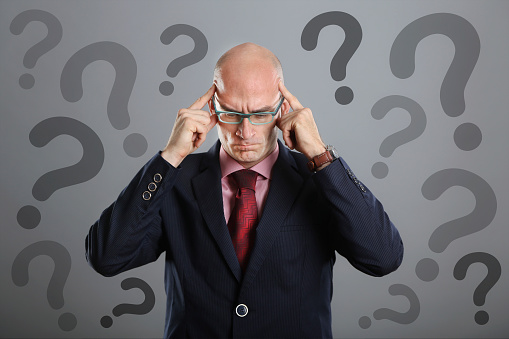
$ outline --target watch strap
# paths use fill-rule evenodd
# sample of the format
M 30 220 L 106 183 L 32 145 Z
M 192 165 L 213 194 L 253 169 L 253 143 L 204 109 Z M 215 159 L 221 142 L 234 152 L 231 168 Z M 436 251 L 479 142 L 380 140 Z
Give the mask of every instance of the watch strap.
M 314 172 L 315 171 L 319 168 L 325 164 L 333 161 L 334 157 L 330 154 L 329 150 L 326 150 L 325 152 L 313 157 L 313 159 L 308 162 L 307 165 L 310 171 Z

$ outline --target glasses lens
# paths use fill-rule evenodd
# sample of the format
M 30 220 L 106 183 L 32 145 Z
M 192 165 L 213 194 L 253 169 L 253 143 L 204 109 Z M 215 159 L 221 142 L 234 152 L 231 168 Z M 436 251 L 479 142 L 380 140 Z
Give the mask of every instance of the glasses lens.
M 273 115 L 271 114 L 267 114 L 263 113 L 261 114 L 254 114 L 250 116 L 250 121 L 254 124 L 266 124 L 272 122 L 273 118 Z
M 231 113 L 220 113 L 219 115 L 219 119 L 224 122 L 229 123 L 237 123 L 241 121 L 242 119 L 242 118 L 239 114 Z

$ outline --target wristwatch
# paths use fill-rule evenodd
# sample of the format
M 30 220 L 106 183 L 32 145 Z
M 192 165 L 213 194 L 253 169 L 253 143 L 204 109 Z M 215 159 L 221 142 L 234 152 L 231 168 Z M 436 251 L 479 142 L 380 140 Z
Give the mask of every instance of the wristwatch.
M 325 152 L 314 157 L 307 164 L 308 167 L 311 172 L 314 172 L 319 168 L 325 164 L 333 161 L 338 158 L 339 158 L 339 156 L 335 148 L 331 145 L 327 145 L 326 147 L 326 151 Z

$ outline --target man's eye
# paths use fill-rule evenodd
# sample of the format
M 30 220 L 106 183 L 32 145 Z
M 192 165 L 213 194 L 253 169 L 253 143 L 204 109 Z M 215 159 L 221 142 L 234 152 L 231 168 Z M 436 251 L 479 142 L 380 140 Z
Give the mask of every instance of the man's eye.
M 271 115 L 269 114 L 255 114 L 251 116 L 251 119 L 254 119 L 258 121 L 264 121 L 271 117 Z

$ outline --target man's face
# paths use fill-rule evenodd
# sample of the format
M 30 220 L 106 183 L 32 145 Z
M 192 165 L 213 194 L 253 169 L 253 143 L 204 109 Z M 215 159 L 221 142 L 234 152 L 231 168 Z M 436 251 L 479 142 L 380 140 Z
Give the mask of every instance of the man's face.
M 273 70 L 256 69 L 242 77 L 235 77 L 235 72 L 223 72 L 221 77 L 216 83 L 217 89 L 214 100 L 218 110 L 246 113 L 251 113 L 265 111 L 274 111 L 282 97 L 278 89 L 279 78 Z M 234 159 L 246 168 L 250 168 L 264 159 L 276 148 L 277 134 L 276 120 L 279 115 L 279 112 L 271 123 L 262 125 L 254 125 L 246 118 L 239 124 L 229 124 L 218 121 L 217 126 L 219 139 L 225 151 Z M 211 112 L 213 112 L 213 105 L 211 105 Z M 287 108 L 284 104 L 281 109 Z

